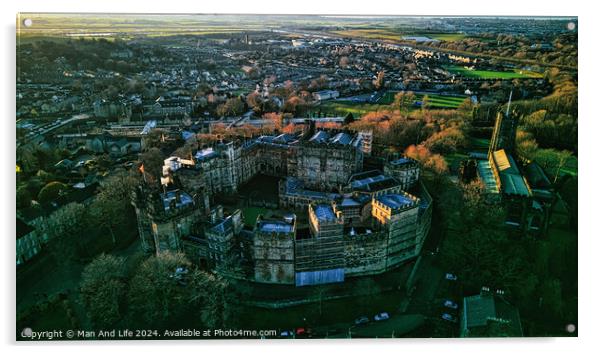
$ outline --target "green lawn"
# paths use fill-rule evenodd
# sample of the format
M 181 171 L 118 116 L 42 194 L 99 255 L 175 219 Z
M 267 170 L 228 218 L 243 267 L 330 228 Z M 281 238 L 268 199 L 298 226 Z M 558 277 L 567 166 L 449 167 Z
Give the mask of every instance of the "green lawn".
M 455 41 L 460 40 L 466 37 L 466 35 L 461 33 L 433 33 L 403 32 L 397 29 L 379 28 L 355 28 L 351 29 L 331 31 L 335 34 L 346 37 L 354 37 L 359 38 L 383 40 L 398 41 L 402 41 L 402 37 L 406 36 L 425 37 L 442 41 Z
M 315 113 L 322 112 L 322 114 L 340 116 L 346 116 L 349 112 L 353 114 L 356 119 L 370 112 L 392 109 L 388 104 L 382 104 L 360 103 L 348 101 L 327 101 L 311 108 L 309 112 L 312 116 Z
M 467 97 L 448 96 L 435 94 L 428 94 L 430 106 L 436 108 L 457 108 Z M 393 103 L 395 94 L 400 91 L 389 91 L 379 100 L 379 104 L 389 104 Z M 421 101 L 425 94 L 416 94 L 416 102 Z
M 543 76 L 538 73 L 523 70 L 515 69 L 512 71 L 500 71 L 478 70 L 470 70 L 464 67 L 460 66 L 447 66 L 444 68 L 454 74 L 461 75 L 465 77 L 473 78 L 494 79 L 504 79 L 527 78 L 538 78 Z
M 394 96 L 397 92 L 393 91 L 389 91 L 380 99 L 378 103 L 362 103 L 358 102 L 334 100 L 323 102 L 321 104 L 314 106 L 309 110 L 309 114 L 313 115 L 319 112 L 328 116 L 346 116 L 349 112 L 353 114 L 356 119 L 368 113 L 376 111 L 390 110 L 393 108 L 389 105 L 394 101 Z M 431 108 L 437 108 L 456 109 L 465 99 L 465 97 L 447 96 L 433 94 L 428 96 Z M 423 94 L 416 94 L 416 102 L 420 102 L 424 96 Z
M 408 34 L 403 34 L 403 36 L 421 36 L 442 41 L 457 41 L 466 38 L 466 35 L 462 33 L 406 33 Z
M 483 138 L 469 137 L 469 141 L 471 149 L 474 150 L 485 150 L 489 149 L 490 139 Z
M 252 227 L 254 226 L 258 215 L 261 214 L 265 215 L 267 211 L 267 209 L 258 207 L 248 207 L 242 209 L 244 220 L 245 225 Z

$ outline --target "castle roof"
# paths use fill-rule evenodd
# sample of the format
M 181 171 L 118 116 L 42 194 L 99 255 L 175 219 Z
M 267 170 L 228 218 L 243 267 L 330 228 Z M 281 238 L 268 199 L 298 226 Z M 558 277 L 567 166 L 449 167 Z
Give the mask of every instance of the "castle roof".
M 171 190 L 173 191 L 168 191 L 162 195 L 163 206 L 166 211 L 171 209 L 175 205 L 176 209 L 192 204 L 193 200 L 191 196 L 185 192 L 182 192 L 178 190 Z M 179 201 L 177 197 L 179 193 Z
M 400 209 L 405 208 L 411 206 L 415 204 L 415 200 L 408 195 L 396 194 L 388 194 L 375 197 L 379 202 L 392 209 Z
M 259 222 L 258 227 L 259 231 L 265 233 L 290 233 L 294 231 L 293 225 L 287 222 L 279 220 L 263 220 Z
M 334 221 L 336 220 L 336 216 L 333 209 L 331 205 L 325 204 L 317 204 L 312 208 L 318 220 L 323 222 Z

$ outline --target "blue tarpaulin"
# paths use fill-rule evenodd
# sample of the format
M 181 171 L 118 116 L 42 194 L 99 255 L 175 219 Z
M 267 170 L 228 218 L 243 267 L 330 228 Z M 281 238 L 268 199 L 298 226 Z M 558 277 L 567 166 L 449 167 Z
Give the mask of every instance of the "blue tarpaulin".
M 329 283 L 344 282 L 344 268 L 336 268 L 338 269 L 323 270 L 307 272 L 297 272 L 295 278 L 296 285 L 297 287 L 309 285 L 325 284 Z

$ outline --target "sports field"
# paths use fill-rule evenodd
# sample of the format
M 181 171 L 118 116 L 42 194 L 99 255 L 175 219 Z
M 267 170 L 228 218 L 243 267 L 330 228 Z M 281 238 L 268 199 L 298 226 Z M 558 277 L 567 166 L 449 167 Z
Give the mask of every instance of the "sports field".
M 447 41 L 449 42 L 461 40 L 467 37 L 465 36 L 467 35 L 460 33 L 441 33 L 416 32 L 412 33 L 404 33 L 403 36 L 408 36 L 413 37 L 411 36 L 420 37 L 426 37 L 437 40 L 442 41 Z
M 351 112 L 356 119 L 357 118 L 367 113 L 371 112 L 391 109 L 390 105 L 386 104 L 372 103 L 366 103 L 347 101 L 332 100 L 330 101 L 322 102 L 321 104 L 311 108 L 310 113 L 312 115 L 319 112 L 328 116 L 344 116 Z
M 428 94 L 430 107 L 435 108 L 457 108 L 467 97 L 455 96 L 447 96 L 435 94 Z M 389 91 L 379 100 L 379 104 L 389 104 L 393 103 L 395 94 L 399 91 Z M 421 102 L 425 94 L 415 93 L 416 98 L 416 102 Z
M 460 66 L 446 66 L 445 69 L 454 74 L 459 75 L 466 77 L 472 78 L 493 79 L 509 79 L 532 78 L 538 78 L 543 76 L 541 74 L 529 71 L 516 69 L 512 71 L 500 71 L 478 70 L 473 70 Z
M 331 31 L 333 33 L 341 36 L 348 37 L 372 39 L 402 41 L 402 36 L 408 36 L 427 37 L 441 41 L 455 41 L 460 40 L 466 37 L 466 35 L 459 33 L 428 33 L 406 32 L 394 29 L 380 28 L 375 29 L 373 28 L 355 28 L 351 29 Z

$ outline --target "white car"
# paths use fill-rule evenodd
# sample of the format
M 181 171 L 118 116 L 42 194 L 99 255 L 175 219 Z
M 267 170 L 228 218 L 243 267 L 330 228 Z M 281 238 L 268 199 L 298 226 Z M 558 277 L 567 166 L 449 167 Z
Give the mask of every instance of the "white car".
M 457 322 L 457 319 L 452 315 L 447 313 L 443 313 L 441 317 L 443 319 L 450 322 Z
M 457 309 L 458 308 L 458 304 L 450 300 L 445 300 L 443 304 L 445 307 L 453 309 Z
M 445 277 L 446 280 L 455 281 L 457 280 L 457 276 L 451 273 L 447 273 L 446 272 Z
M 377 314 L 374 316 L 374 320 L 377 321 L 381 321 L 388 320 L 390 316 L 389 315 L 387 312 L 384 312 Z

